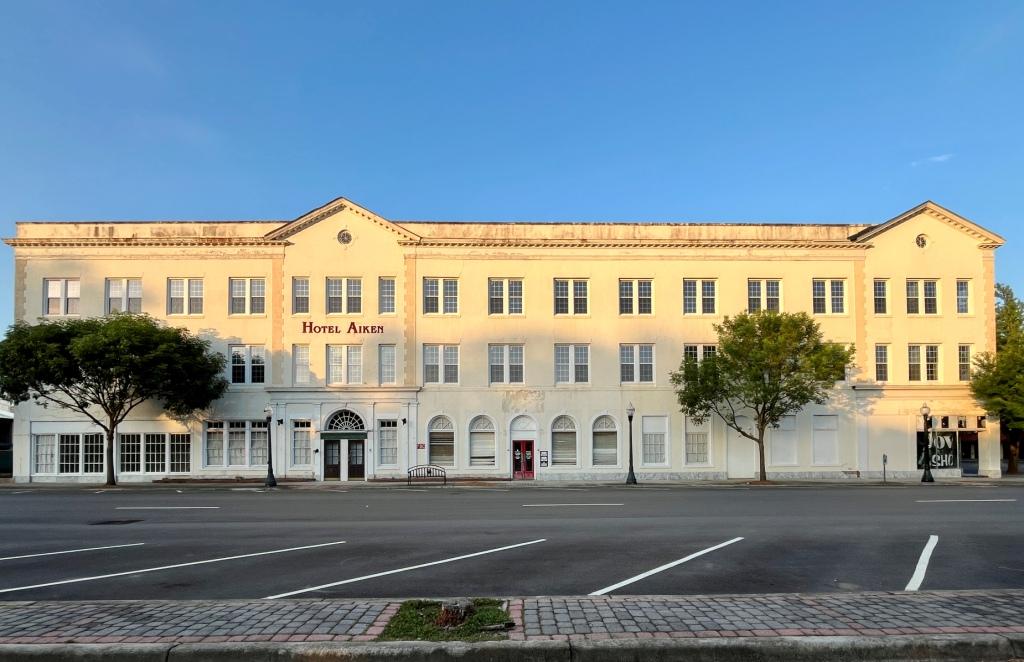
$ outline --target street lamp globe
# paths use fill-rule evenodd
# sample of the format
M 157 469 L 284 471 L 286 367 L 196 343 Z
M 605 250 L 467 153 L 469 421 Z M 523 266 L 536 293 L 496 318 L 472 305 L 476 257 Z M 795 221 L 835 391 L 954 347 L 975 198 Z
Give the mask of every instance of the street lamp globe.
M 929 416 L 931 411 L 930 408 L 927 403 L 923 403 L 920 409 L 920 413 L 925 417 Z

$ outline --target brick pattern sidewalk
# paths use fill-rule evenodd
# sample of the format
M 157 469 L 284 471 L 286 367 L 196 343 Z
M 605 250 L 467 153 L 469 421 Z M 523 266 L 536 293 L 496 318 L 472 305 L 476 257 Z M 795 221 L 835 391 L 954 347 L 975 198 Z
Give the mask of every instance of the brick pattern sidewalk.
M 400 603 L 384 601 L 261 600 L 255 601 L 123 601 L 0 603 L 0 644 L 109 643 L 156 643 L 369 641 L 375 639 L 398 609 Z
M 529 598 L 512 602 L 511 609 L 523 619 L 509 637 L 519 640 L 550 640 L 727 637 L 824 636 L 849 635 L 876 636 L 908 634 L 977 633 L 1024 633 L 1024 591 L 885 593 L 789 594 L 709 596 L 682 596 Z

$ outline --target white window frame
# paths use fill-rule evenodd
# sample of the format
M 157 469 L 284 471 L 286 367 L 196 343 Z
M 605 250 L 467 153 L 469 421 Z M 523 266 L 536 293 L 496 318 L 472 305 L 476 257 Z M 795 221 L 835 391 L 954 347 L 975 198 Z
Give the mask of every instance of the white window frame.
M 314 435 L 311 421 L 306 419 L 292 419 L 289 428 L 288 467 L 307 468 L 313 466 L 314 456 L 313 439 Z M 301 449 L 297 448 L 296 443 L 300 436 L 304 434 L 306 443 L 304 451 L 308 456 L 308 462 L 296 462 L 296 451 Z
M 172 317 L 200 317 L 204 315 L 205 307 L 205 287 L 203 278 L 185 277 L 172 277 L 167 279 L 167 316 Z M 178 313 L 172 312 L 173 301 L 179 297 L 182 301 L 182 312 Z M 182 283 L 182 297 L 172 296 L 174 283 Z M 198 286 L 199 296 L 193 296 L 194 286 Z M 198 306 L 192 305 L 198 302 Z
M 521 343 L 511 343 L 507 344 L 496 343 L 487 345 L 488 382 L 492 385 L 525 385 L 525 345 Z M 493 349 L 500 349 L 501 353 L 502 380 L 493 380 L 492 367 L 500 364 L 493 363 Z M 521 379 L 512 382 L 511 368 L 519 365 Z M 520 359 L 519 363 L 513 363 L 512 358 L 513 348 L 518 348 Z
M 43 283 L 43 294 L 42 311 L 44 317 L 75 317 L 81 315 L 81 278 L 44 278 Z M 49 313 L 49 299 L 58 299 L 60 308 L 60 313 Z M 59 283 L 60 292 L 58 297 L 50 297 L 50 283 Z M 78 296 L 70 296 L 72 288 L 73 282 L 78 291 Z M 70 305 L 73 300 L 75 302 L 74 306 Z
M 872 310 L 874 315 L 879 316 L 891 316 L 890 297 L 890 281 L 886 278 L 874 278 L 872 282 Z M 878 311 L 878 304 L 880 300 L 882 302 L 884 310 L 881 312 Z M 882 295 L 878 296 L 878 287 L 880 284 L 882 288 Z
M 908 381 L 915 382 L 940 382 L 942 373 L 941 356 L 941 345 L 935 344 L 911 343 L 908 346 Z M 929 372 L 928 368 L 931 364 L 928 360 L 929 348 L 934 348 L 936 361 L 934 370 L 935 378 L 928 378 Z M 910 368 L 913 364 L 918 366 L 919 375 L 917 379 L 913 378 Z M 911 353 L 913 348 L 917 348 L 917 356 L 918 360 L 915 364 L 911 360 Z
M 551 467 L 574 468 L 579 468 L 581 465 L 581 460 L 580 445 L 581 443 L 579 426 L 574 418 L 566 414 L 562 414 L 554 418 L 550 427 L 551 439 Z M 574 437 L 574 459 L 573 463 L 556 463 L 554 443 L 556 433 L 569 433 L 568 428 L 556 430 L 554 426 L 564 419 L 571 423 Z
M 890 381 L 892 377 L 890 367 L 891 356 L 890 355 L 890 345 L 886 343 L 877 343 L 874 347 L 875 381 L 883 383 Z M 878 368 L 883 367 L 885 374 L 883 379 L 879 377 L 880 372 Z
M 960 278 L 956 280 L 956 292 L 955 290 L 956 304 L 955 309 L 958 315 L 967 316 L 974 314 L 974 308 L 972 304 L 973 294 L 973 282 L 969 279 Z M 965 296 L 961 297 L 960 290 L 962 284 L 966 290 Z M 961 310 L 961 300 L 964 304 L 965 310 Z
M 619 375 L 621 384 L 644 384 L 655 385 L 657 382 L 656 375 L 657 371 L 656 366 L 656 347 L 655 343 L 639 343 L 635 344 L 627 343 L 619 344 Z M 644 348 L 650 348 L 650 359 L 651 372 L 649 381 L 642 379 L 641 372 L 641 367 L 647 364 L 641 360 L 641 353 Z M 632 379 L 628 380 L 624 379 L 623 370 L 626 365 L 632 365 Z M 625 360 L 625 349 L 631 350 L 632 362 L 628 364 Z
M 758 301 L 758 310 L 769 310 L 768 305 L 769 301 L 768 290 L 768 283 L 776 283 L 778 287 L 778 304 L 777 311 L 780 312 L 784 310 L 784 293 L 783 282 L 781 278 L 748 278 L 746 295 L 745 299 L 747 303 L 746 309 L 750 312 L 756 312 L 750 309 L 750 287 L 752 283 L 758 283 L 759 290 Z
M 456 344 L 423 343 L 423 385 L 458 385 L 461 376 L 460 355 L 460 346 Z M 437 366 L 438 381 L 428 381 L 427 369 L 429 365 Z M 427 359 L 428 353 L 428 348 L 436 349 L 438 362 L 430 364 Z M 455 365 L 456 377 L 454 381 L 448 380 L 448 371 L 444 368 Z M 453 347 L 454 348 L 455 363 L 449 363 Z
M 377 419 L 377 428 L 378 467 L 398 467 L 399 458 L 398 421 L 395 419 Z M 392 435 L 393 439 L 394 461 L 386 461 L 384 457 L 384 452 L 386 448 L 390 450 L 390 444 Z
M 484 467 L 495 468 L 497 465 L 497 429 L 492 419 L 486 415 L 473 416 L 470 422 L 468 436 L 467 450 L 468 454 L 468 462 L 467 466 L 474 467 Z M 490 458 L 490 462 L 474 462 L 474 435 L 487 435 L 490 434 L 490 449 L 491 453 L 489 456 L 485 455 L 476 456 L 476 458 Z
M 934 317 L 942 314 L 941 298 L 941 283 L 939 278 L 908 278 L 906 281 L 906 297 L 907 315 L 917 317 Z M 930 297 L 925 296 L 926 283 L 935 283 L 935 312 L 926 312 L 926 305 L 927 301 Z M 912 283 L 916 284 L 916 296 L 911 298 L 910 291 L 910 287 Z M 911 312 L 910 306 L 910 301 L 916 301 L 917 312 Z
M 422 278 L 422 308 L 424 316 L 454 316 L 459 314 L 459 278 L 432 276 Z M 436 294 L 428 296 L 427 292 L 428 282 L 433 284 Z M 433 306 L 436 310 L 428 310 L 428 299 L 434 299 Z M 454 296 L 450 292 L 450 287 L 454 289 Z
M 104 305 L 106 314 L 112 313 L 111 306 L 111 302 L 114 298 L 111 293 L 111 285 L 117 283 L 121 291 L 120 296 L 115 298 L 120 299 L 120 310 L 115 312 L 128 312 L 134 314 L 138 314 L 142 312 L 143 299 L 142 284 L 142 278 L 125 277 L 127 278 L 107 278 L 105 281 L 105 298 Z M 138 296 L 134 297 L 130 296 L 133 283 L 138 286 Z M 138 310 L 131 310 L 131 302 L 136 299 L 138 302 Z
M 380 385 L 393 385 L 397 383 L 397 347 L 393 344 L 378 344 L 378 380 Z M 385 354 L 390 350 L 390 363 L 386 362 Z M 390 378 L 387 377 L 390 370 Z
M 812 302 L 811 313 L 816 316 L 843 316 L 848 315 L 847 296 L 848 290 L 845 278 L 812 278 Z M 820 283 L 824 289 L 824 297 L 818 297 L 815 293 L 815 287 Z M 824 310 L 820 312 L 815 309 L 815 303 L 817 299 L 822 299 Z M 835 297 L 835 288 L 837 283 L 841 287 L 842 293 L 840 297 Z M 838 304 L 840 310 L 836 310 Z
M 718 296 L 717 279 L 711 278 L 683 278 L 682 283 L 682 306 L 681 311 L 684 316 L 716 316 L 718 312 Z M 693 298 L 694 308 L 693 312 L 687 311 L 687 285 L 692 283 L 696 291 Z M 711 296 L 707 296 L 706 288 L 709 284 L 712 291 Z M 710 301 L 711 311 L 706 311 L 705 303 Z
M 229 277 L 228 288 L 228 315 L 233 317 L 242 316 L 266 316 L 268 296 L 265 277 Z M 244 310 L 239 312 L 232 311 L 234 300 L 241 298 L 244 304 Z M 237 282 L 243 283 L 243 296 L 237 297 L 234 293 L 234 284 Z M 262 300 L 262 310 L 254 310 L 253 301 L 258 298 Z M 262 288 L 263 295 L 258 297 L 254 292 L 257 286 Z
M 625 317 L 654 316 L 654 278 L 639 278 L 637 279 L 618 279 L 618 307 L 619 315 Z M 649 285 L 650 297 L 641 297 L 640 292 L 641 283 Z M 645 312 L 641 312 L 640 307 L 642 299 L 649 299 L 649 309 Z M 624 293 L 623 285 L 628 285 L 629 290 L 628 294 Z M 623 311 L 624 304 L 628 305 L 629 311 Z
M 591 380 L 590 357 L 591 359 L 590 345 L 587 343 L 556 343 L 554 346 L 554 380 L 556 385 L 561 384 L 589 384 Z M 558 359 L 559 353 L 559 348 L 567 348 L 568 356 L 568 380 L 559 380 L 559 363 Z M 587 380 L 577 380 L 577 370 L 579 354 L 577 348 L 585 348 L 586 360 L 585 364 L 587 372 Z
M 394 277 L 383 276 L 378 278 L 378 315 L 392 315 L 396 314 L 397 306 L 397 279 Z M 385 292 L 385 283 L 390 283 L 390 294 Z M 385 305 L 390 301 L 390 306 Z
M 712 419 L 709 417 L 699 425 L 687 416 L 684 423 L 682 455 L 683 465 L 689 467 L 709 467 L 714 465 L 712 435 Z M 689 447 L 691 434 L 704 434 L 704 439 L 706 462 L 690 461 L 690 454 Z
M 310 278 L 305 276 L 292 277 L 292 315 L 310 315 L 311 311 L 310 307 L 311 299 Z M 304 284 L 305 295 L 299 295 L 299 284 Z M 304 300 L 304 310 L 300 310 L 299 299 Z
M 457 442 L 457 432 L 456 427 L 450 417 L 443 415 L 438 415 L 430 419 L 427 428 L 427 454 L 429 463 L 444 467 L 453 468 L 457 466 L 458 449 Z M 434 433 L 440 433 L 451 434 L 451 444 L 452 450 L 450 463 L 442 463 L 436 460 L 431 456 L 434 446 L 447 446 L 448 442 L 440 443 L 435 443 L 432 437 Z M 447 422 L 447 428 L 443 427 L 442 421 Z
M 311 381 L 310 344 L 296 344 L 292 346 L 293 380 L 294 385 L 309 385 Z
M 325 376 L 325 382 L 327 386 L 335 386 L 358 385 L 363 383 L 363 346 L 359 344 L 327 344 L 325 354 L 326 365 Z M 332 369 L 332 357 L 336 351 L 340 356 L 337 364 L 341 379 L 333 379 L 337 376 Z M 358 362 L 354 364 L 352 360 L 355 355 L 358 355 Z M 358 375 L 353 373 L 354 369 L 358 369 Z
M 554 316 L 558 317 L 579 316 L 589 316 L 590 312 L 589 297 L 590 292 L 589 283 L 589 279 L 581 278 L 554 278 L 553 283 Z M 558 312 L 558 283 L 567 283 L 567 293 L 566 312 Z M 581 284 L 586 291 L 585 296 L 583 298 L 582 310 L 579 311 L 577 291 L 577 284 Z
M 253 439 L 253 430 L 262 430 L 266 435 L 269 452 L 270 424 L 264 419 L 251 420 L 233 419 L 219 419 L 205 421 L 203 427 L 203 444 L 202 455 L 204 468 L 236 469 L 257 468 L 263 468 L 267 467 L 267 462 L 259 463 L 252 463 Z M 220 445 L 222 464 L 208 464 L 209 451 L 210 445 L 209 434 L 212 424 L 221 426 L 212 428 L 219 431 L 221 436 Z M 238 430 L 242 432 L 244 442 L 242 451 L 244 455 L 244 463 L 231 463 L 230 457 L 231 439 L 232 430 Z M 170 438 L 165 441 L 169 461 L 170 459 Z M 143 439 L 143 463 L 145 463 L 145 437 Z
M 717 353 L 717 344 L 711 343 L 684 343 L 682 356 L 684 361 L 689 358 L 698 361 L 698 362 L 709 356 Z M 695 356 L 687 356 L 692 353 Z
M 958 369 L 958 380 L 962 382 L 968 382 L 971 380 L 972 370 L 973 348 L 971 344 L 967 343 L 960 343 L 957 347 Z
M 324 298 L 324 309 L 327 316 L 347 315 L 362 315 L 364 308 L 363 303 L 364 297 L 361 277 L 352 277 L 326 276 L 324 281 L 325 285 Z M 341 288 L 341 311 L 331 311 L 331 299 L 337 297 L 330 294 L 332 282 L 340 282 Z M 353 297 L 358 300 L 358 310 L 353 310 L 352 301 Z M 354 285 L 358 290 L 358 295 L 353 295 L 352 290 Z
M 525 315 L 525 290 L 523 278 L 514 277 L 510 278 L 488 278 L 487 293 L 487 307 L 488 315 L 494 317 L 506 316 L 513 317 L 520 317 Z M 519 284 L 519 295 L 515 298 L 511 293 L 511 283 Z M 495 311 L 492 304 L 496 301 L 501 301 L 501 311 Z M 512 302 L 518 298 L 518 312 L 512 312 Z M 494 285 L 499 285 L 501 289 L 501 295 L 494 296 Z
M 646 467 L 666 467 L 670 466 L 671 458 L 671 418 L 666 414 L 647 414 L 639 416 L 640 444 L 639 450 L 640 460 L 640 465 Z M 660 462 L 646 462 L 644 454 L 644 436 L 649 433 L 645 432 L 644 421 L 649 419 L 653 421 L 654 419 L 664 420 L 664 461 Z M 660 432 L 648 432 L 651 434 L 660 434 Z
M 265 345 L 260 344 L 233 344 L 228 346 L 228 381 L 233 386 L 256 385 L 264 385 L 270 382 L 269 364 L 266 359 Z M 244 381 L 235 382 L 234 378 L 234 360 L 236 348 L 242 348 L 245 361 L 244 365 Z M 254 356 L 262 356 L 263 379 L 259 381 L 253 381 L 253 366 L 256 365 L 253 360 Z
M 622 445 L 621 432 L 618 423 L 614 417 L 608 414 L 602 414 L 595 418 L 590 427 L 590 463 L 593 468 L 617 468 L 622 466 Z M 598 433 L 607 434 L 609 431 L 605 429 L 597 430 L 596 426 L 605 419 L 611 421 L 612 427 L 612 431 L 615 437 L 615 458 L 613 462 L 598 464 L 596 460 L 596 442 Z

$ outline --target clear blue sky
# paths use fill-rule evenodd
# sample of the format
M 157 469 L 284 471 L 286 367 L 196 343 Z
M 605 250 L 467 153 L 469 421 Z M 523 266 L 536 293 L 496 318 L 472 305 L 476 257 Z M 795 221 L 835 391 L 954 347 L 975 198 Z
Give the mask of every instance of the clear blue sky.
M 209 219 L 290 218 L 341 194 L 389 217 L 400 219 L 491 219 L 881 221 L 931 198 L 1008 238 L 997 256 L 998 276 L 1024 294 L 1024 229 L 1018 207 L 1024 188 L 1024 2 L 636 2 L 467 1 L 463 2 L 124 2 L 0 0 L 0 235 L 11 236 L 15 219 Z M 11 319 L 11 250 L 0 250 L 0 325 Z

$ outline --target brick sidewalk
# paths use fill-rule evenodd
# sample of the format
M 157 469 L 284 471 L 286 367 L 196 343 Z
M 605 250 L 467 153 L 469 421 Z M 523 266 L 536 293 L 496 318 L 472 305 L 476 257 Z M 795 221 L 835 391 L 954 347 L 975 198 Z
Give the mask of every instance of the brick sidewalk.
M 580 640 L 864 635 L 869 636 L 974 633 L 1024 633 L 1024 590 L 899 593 L 857 593 L 615 597 L 550 597 L 511 599 L 510 612 L 517 626 L 509 635 L 512 640 Z M 401 604 L 389 600 L 307 600 L 193 601 L 0 602 L 0 644 L 276 642 L 373 641 Z

